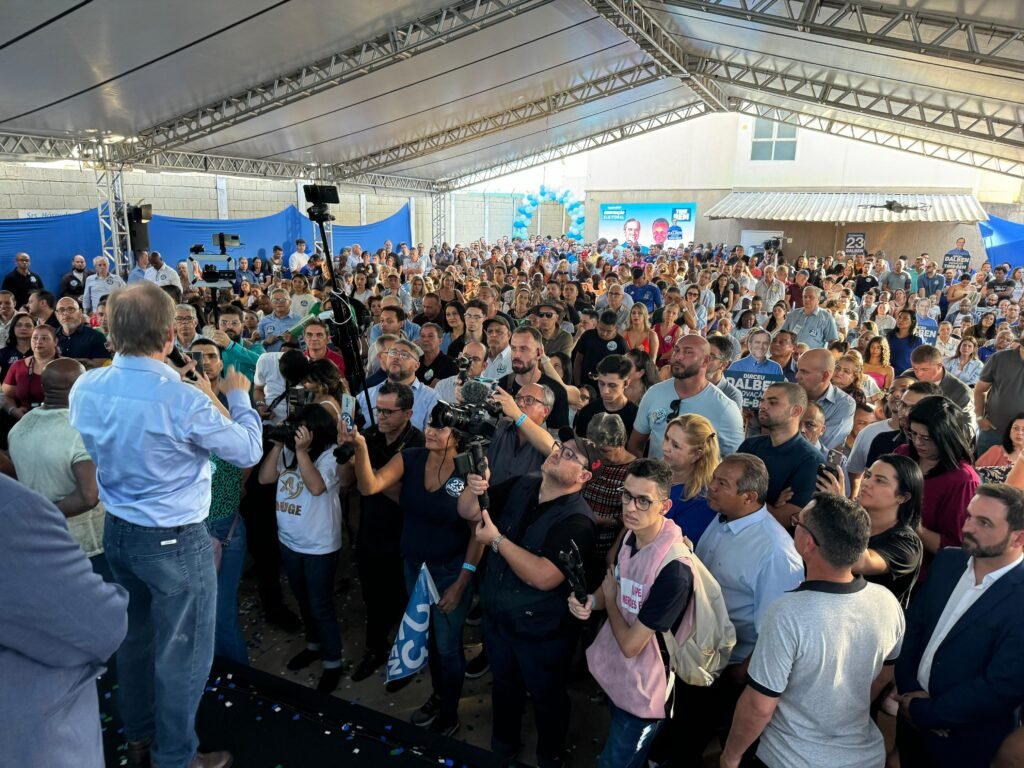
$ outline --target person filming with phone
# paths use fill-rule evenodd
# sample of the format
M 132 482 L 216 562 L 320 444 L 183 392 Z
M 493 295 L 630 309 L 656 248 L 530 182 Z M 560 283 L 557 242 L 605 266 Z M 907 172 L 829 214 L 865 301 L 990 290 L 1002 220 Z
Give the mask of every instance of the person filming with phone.
M 106 509 L 104 546 L 113 579 L 130 593 L 128 634 L 117 654 L 119 710 L 123 718 L 128 762 L 142 764 L 148 756 L 162 768 L 184 768 L 194 763 L 209 768 L 231 765 L 232 757 L 227 751 L 198 755 L 195 717 L 213 659 L 217 579 L 210 536 L 204 524 L 211 504 L 211 452 L 236 467 L 252 467 L 262 456 L 262 424 L 248 397 L 250 381 L 232 369 L 219 385 L 227 400 L 230 418 L 226 417 L 207 376 L 194 373 L 194 380 L 184 381 L 180 371 L 164 362 L 174 347 L 175 306 L 169 295 L 152 282 L 140 281 L 111 293 L 108 303 L 109 338 L 116 355 L 111 366 L 87 372 L 75 384 L 70 395 L 70 420 L 95 462 L 100 499 Z

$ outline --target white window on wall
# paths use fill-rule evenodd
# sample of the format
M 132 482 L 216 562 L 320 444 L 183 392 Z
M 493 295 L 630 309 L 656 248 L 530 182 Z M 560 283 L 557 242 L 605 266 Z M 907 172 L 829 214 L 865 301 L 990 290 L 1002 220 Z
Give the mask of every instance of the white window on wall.
M 760 118 L 755 118 L 751 150 L 751 161 L 795 161 L 796 147 L 796 127 Z

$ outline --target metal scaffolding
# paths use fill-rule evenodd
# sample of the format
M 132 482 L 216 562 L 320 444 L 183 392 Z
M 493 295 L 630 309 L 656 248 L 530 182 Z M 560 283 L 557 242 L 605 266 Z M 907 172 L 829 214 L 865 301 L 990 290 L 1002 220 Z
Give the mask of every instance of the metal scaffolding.
M 651 61 L 641 65 L 591 78 L 564 90 L 428 135 L 417 140 L 395 145 L 334 166 L 339 178 L 347 178 L 378 169 L 392 166 L 492 134 L 600 100 L 645 85 L 658 82 L 664 77 L 659 66 Z
M 700 74 L 692 71 L 686 66 L 687 54 L 680 46 L 670 31 L 666 29 L 636 0 L 586 0 L 598 13 L 630 39 L 654 61 L 666 75 L 681 79 L 703 102 L 710 111 L 728 111 L 727 99 L 718 86 Z
M 123 192 L 123 165 L 108 165 L 100 162 L 95 165 L 95 182 L 98 198 L 97 208 L 101 241 L 101 254 L 105 256 L 116 274 L 124 274 L 130 266 L 129 255 L 132 251 L 128 215 L 128 209 Z
M 547 4 L 550 0 L 463 0 L 401 26 L 392 28 L 370 40 L 331 55 L 259 85 L 156 125 L 140 133 L 138 143 L 133 152 L 133 159 L 139 159 L 155 152 L 187 143 L 366 75 Z
M 849 0 L 662 0 L 664 5 L 690 9 L 724 17 L 869 45 L 885 47 L 952 60 L 1024 72 L 1024 29 L 969 16 L 919 10 L 895 4 Z
M 605 146 L 648 132 L 687 121 L 708 113 L 709 109 L 705 103 L 698 101 L 589 135 L 585 137 L 565 142 L 538 152 L 531 152 L 505 159 L 501 162 L 439 183 L 450 190 L 463 188 L 518 171 L 587 151 L 598 147 Z
M 438 191 L 431 194 L 431 234 L 433 244 L 438 245 L 448 241 L 448 234 L 449 212 L 451 205 L 451 194 L 446 191 Z

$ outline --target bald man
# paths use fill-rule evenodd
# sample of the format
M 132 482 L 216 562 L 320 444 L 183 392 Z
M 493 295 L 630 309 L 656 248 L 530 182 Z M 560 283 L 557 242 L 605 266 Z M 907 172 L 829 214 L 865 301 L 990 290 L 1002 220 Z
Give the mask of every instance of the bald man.
M 69 423 L 69 393 L 85 369 L 78 361 L 68 358 L 58 358 L 46 366 L 42 373 L 44 400 L 42 407 L 30 410 L 12 429 L 9 436 L 10 455 L 22 483 L 54 503 L 67 519 L 72 535 L 93 562 L 94 570 L 107 579 L 102 553 L 103 511 L 99 505 L 95 463 L 85 449 L 81 436 Z
M 742 414 L 736 403 L 707 379 L 707 372 L 710 362 L 711 348 L 706 339 L 698 335 L 691 334 L 680 337 L 673 348 L 670 359 L 671 378 L 650 387 L 641 401 L 627 448 L 633 455 L 642 456 L 645 447 L 649 448 L 647 456 L 662 459 L 662 444 L 668 422 L 677 416 L 690 413 L 702 415 L 710 421 L 718 437 L 720 449 L 723 455 L 735 452 L 744 438 Z
M 69 297 L 64 297 L 57 302 L 55 313 L 61 326 L 56 335 L 62 357 L 74 358 L 88 368 L 102 367 L 112 357 L 106 346 L 106 337 L 85 323 L 82 310 L 76 299 Z
M 835 360 L 830 351 L 826 349 L 811 349 L 801 355 L 797 363 L 796 381 L 806 392 L 810 401 L 817 403 L 825 415 L 825 432 L 821 439 L 822 446 L 827 450 L 836 448 L 844 442 L 852 430 L 856 404 L 852 397 L 837 388 L 831 381 L 835 368 Z

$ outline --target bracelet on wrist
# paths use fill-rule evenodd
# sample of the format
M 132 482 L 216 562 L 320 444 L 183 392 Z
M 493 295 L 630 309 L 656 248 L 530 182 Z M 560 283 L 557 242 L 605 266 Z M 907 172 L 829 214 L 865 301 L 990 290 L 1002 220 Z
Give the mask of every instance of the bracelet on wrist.
M 461 568 L 471 573 L 475 573 L 477 570 L 476 566 L 468 562 L 464 562 Z
M 519 417 L 515 420 L 514 424 L 516 428 L 520 428 L 527 418 L 527 416 L 525 413 L 521 413 Z

